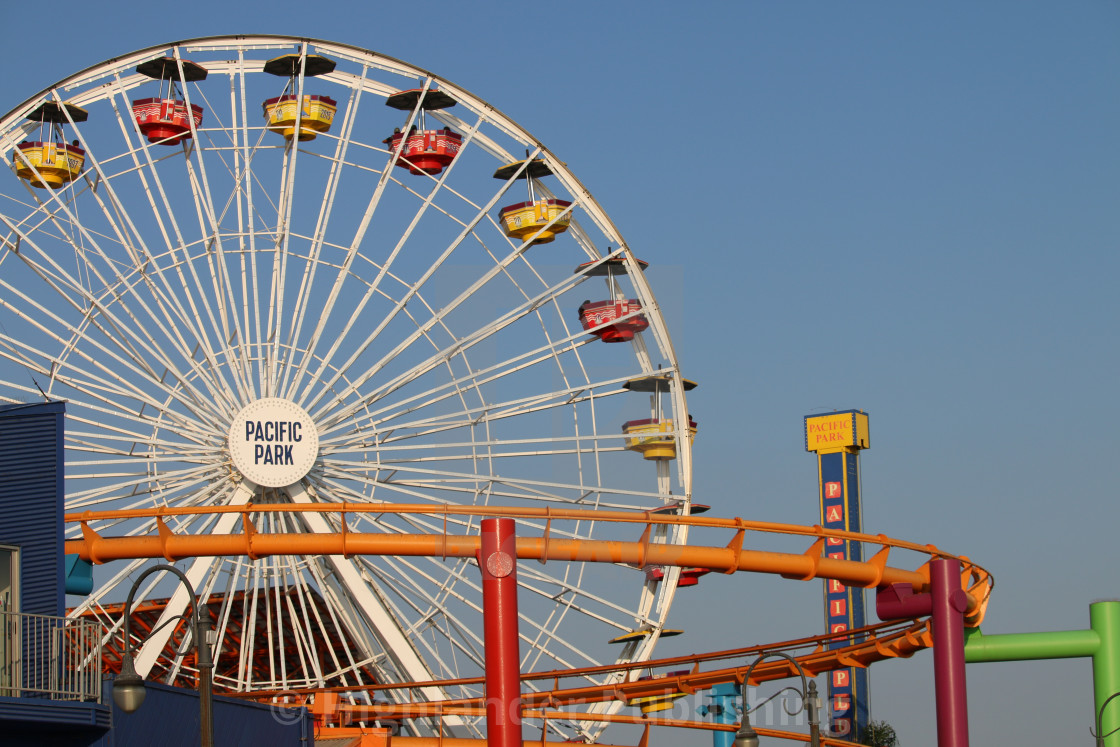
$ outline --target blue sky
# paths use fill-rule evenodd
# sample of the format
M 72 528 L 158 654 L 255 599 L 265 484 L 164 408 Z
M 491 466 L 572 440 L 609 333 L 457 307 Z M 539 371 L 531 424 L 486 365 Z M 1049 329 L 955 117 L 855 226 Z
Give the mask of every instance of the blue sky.
M 685 374 L 701 383 L 689 401 L 701 429 L 696 444 L 696 497 L 720 515 L 814 524 L 816 465 L 801 443 L 802 415 L 858 407 L 870 413 L 872 448 L 864 454 L 864 519 L 868 530 L 965 553 L 994 572 L 997 586 L 984 630 L 989 633 L 1085 628 L 1092 599 L 1120 597 L 1115 471 L 1120 407 L 1117 395 L 1120 244 L 1120 6 L 1113 2 L 864 3 L 423 3 L 423 11 L 404 3 L 220 3 L 202 0 L 180 10 L 140 11 L 134 3 L 56 3 L 51 14 L 73 20 L 73 40 L 10 32 L 1 51 L 0 109 L 8 109 L 74 71 L 149 45 L 202 35 L 273 33 L 310 36 L 366 47 L 424 67 L 480 95 L 521 123 L 574 170 L 650 268 L 648 276 L 666 309 Z M 970 729 L 975 743 L 1069 743 L 1087 738 L 1092 719 L 1090 663 L 1078 660 L 969 666 Z M 811 635 L 821 627 L 820 585 L 741 576 L 711 579 L 682 592 L 671 622 L 689 633 L 665 644 L 666 655 Z M 906 746 L 933 742 L 932 660 L 928 653 L 872 669 L 873 712 L 896 726 Z M 706 744 L 702 735 L 655 732 L 651 744 Z M 0 16 L 13 30 L 31 9 L 6 3 Z

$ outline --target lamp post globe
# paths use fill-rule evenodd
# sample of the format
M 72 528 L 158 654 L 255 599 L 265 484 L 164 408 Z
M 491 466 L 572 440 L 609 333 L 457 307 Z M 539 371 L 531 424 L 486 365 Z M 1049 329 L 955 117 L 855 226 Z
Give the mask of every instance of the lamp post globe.
M 748 719 L 744 716 L 743 722 L 735 737 L 734 743 L 734 747 L 759 747 L 760 741 L 758 735 L 750 724 Z
M 138 675 L 134 668 L 131 656 L 127 656 L 124 662 L 121 673 L 113 682 L 113 698 L 118 707 L 126 713 L 133 713 L 143 704 L 146 695 L 146 691 L 143 678 Z

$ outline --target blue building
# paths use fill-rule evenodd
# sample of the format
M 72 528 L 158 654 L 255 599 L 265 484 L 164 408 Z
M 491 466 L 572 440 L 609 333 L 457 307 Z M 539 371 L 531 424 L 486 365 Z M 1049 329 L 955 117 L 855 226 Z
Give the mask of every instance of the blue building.
M 63 441 L 64 403 L 45 403 L 0 406 L 0 728 L 5 744 L 95 745 L 111 727 L 111 711 L 102 701 L 100 634 L 95 623 L 65 619 L 63 544 Z

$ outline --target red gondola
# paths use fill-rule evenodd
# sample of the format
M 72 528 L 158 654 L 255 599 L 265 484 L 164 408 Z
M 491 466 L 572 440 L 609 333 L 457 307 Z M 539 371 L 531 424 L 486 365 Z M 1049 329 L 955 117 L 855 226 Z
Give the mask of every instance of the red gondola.
M 410 112 L 418 108 L 419 126 L 413 125 L 406 135 L 398 128 L 393 135 L 383 141 L 392 154 L 399 152 L 395 165 L 409 170 L 413 174 L 437 175 L 454 160 L 462 147 L 462 136 L 447 127 L 440 129 L 426 129 L 426 112 L 448 108 L 457 104 L 452 97 L 442 91 L 414 89 L 397 92 L 386 99 L 387 106 Z
M 203 108 L 179 98 L 178 84 L 203 80 L 207 75 L 207 69 L 190 61 L 164 57 L 143 63 L 136 68 L 137 72 L 160 81 L 159 96 L 134 100 L 132 104 L 132 113 L 141 132 L 149 142 L 165 145 L 176 145 L 192 137 L 192 130 L 196 130 L 202 124 Z M 165 93 L 164 81 L 167 85 Z
M 631 341 L 636 334 L 648 328 L 649 324 L 644 315 L 640 314 L 641 304 L 635 299 L 613 301 L 609 300 L 596 302 L 586 301 L 578 308 L 580 322 L 585 330 L 598 337 L 606 343 Z M 630 316 L 622 321 L 613 321 Z

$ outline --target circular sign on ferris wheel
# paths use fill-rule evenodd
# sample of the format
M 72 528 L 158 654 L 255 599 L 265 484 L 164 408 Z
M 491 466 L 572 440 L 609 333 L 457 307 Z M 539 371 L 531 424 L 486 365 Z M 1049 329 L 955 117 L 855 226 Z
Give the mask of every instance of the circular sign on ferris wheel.
M 233 418 L 228 435 L 228 444 L 233 463 L 244 476 L 258 485 L 266 487 L 281 487 L 294 484 L 304 477 L 314 464 L 318 451 L 318 433 L 311 418 L 305 410 L 291 401 L 280 398 L 262 398 L 250 403 Z

